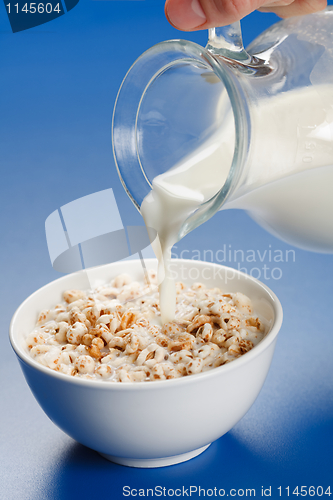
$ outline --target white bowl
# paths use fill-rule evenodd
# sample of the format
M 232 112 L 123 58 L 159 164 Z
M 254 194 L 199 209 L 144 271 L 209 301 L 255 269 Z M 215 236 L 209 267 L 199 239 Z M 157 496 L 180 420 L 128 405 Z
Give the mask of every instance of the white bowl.
M 10 339 L 28 384 L 39 404 L 51 420 L 68 435 L 84 445 L 97 451 L 108 459 L 120 464 L 137 467 L 158 467 L 179 463 L 194 457 L 206 449 L 210 443 L 228 432 L 247 412 L 259 394 L 269 369 L 282 319 L 282 307 L 274 293 L 257 280 L 230 268 L 214 264 L 196 261 L 175 259 L 173 266 L 181 281 L 188 283 L 200 281 L 211 287 L 217 286 L 227 292 L 242 292 L 251 298 L 256 312 L 267 319 L 271 326 L 269 333 L 254 349 L 230 363 L 203 373 L 172 380 L 128 383 L 124 384 L 80 379 L 62 374 L 43 366 L 30 357 L 25 339 L 35 326 L 37 315 L 43 309 L 52 307 L 62 300 L 62 292 L 70 288 L 85 289 L 87 281 L 85 271 L 65 276 L 41 288 L 25 300 L 14 314 L 10 327 Z M 127 272 L 137 280 L 144 278 L 140 260 L 113 263 L 90 270 L 89 275 L 92 285 L 110 280 L 120 273 Z M 147 268 L 156 268 L 156 260 L 146 260 Z

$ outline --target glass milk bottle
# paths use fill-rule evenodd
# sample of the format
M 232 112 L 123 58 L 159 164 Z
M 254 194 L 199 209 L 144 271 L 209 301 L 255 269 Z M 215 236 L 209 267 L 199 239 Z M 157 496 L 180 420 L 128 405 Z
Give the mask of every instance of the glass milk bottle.
M 333 249 L 333 9 L 328 8 L 323 12 L 281 21 L 257 37 L 245 51 L 243 47 L 239 22 L 227 27 L 209 30 L 209 39 L 206 48 L 184 40 L 167 41 L 154 46 L 142 55 L 129 70 L 118 93 L 113 120 L 113 145 L 116 164 L 124 187 L 139 211 L 143 201 L 151 191 L 154 179 L 168 178 L 174 188 L 179 183 L 190 191 L 202 187 L 197 203 L 192 205 L 177 227 L 177 240 L 208 219 L 219 209 L 242 208 L 263 227 L 281 239 L 305 249 L 330 253 Z

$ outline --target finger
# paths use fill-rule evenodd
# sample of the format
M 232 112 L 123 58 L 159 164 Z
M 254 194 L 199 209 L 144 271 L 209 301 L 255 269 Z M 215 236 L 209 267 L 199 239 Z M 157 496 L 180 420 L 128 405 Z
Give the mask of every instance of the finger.
M 165 9 L 166 17 L 172 25 L 178 29 L 185 31 L 192 31 L 228 25 L 241 19 L 253 11 L 257 9 L 264 12 L 273 12 L 282 17 L 288 17 L 316 12 L 324 9 L 327 4 L 326 0 L 166 0 Z
M 264 5 L 260 8 L 258 10 L 266 9 L 271 11 L 273 8 L 278 7 L 282 7 L 288 6 L 294 2 L 296 0 L 267 0 Z
M 283 1 L 269 2 L 263 5 L 259 10 L 263 12 L 273 12 L 279 16 L 279 17 L 286 18 L 295 16 L 308 14 L 320 11 L 326 8 L 327 4 L 327 0 L 295 0 L 290 3 L 286 0 L 286 2 Z
M 165 13 L 167 18 L 172 25 L 178 29 L 185 31 L 192 31 L 200 29 L 206 29 L 214 27 L 227 25 L 239 20 L 254 10 L 259 8 L 264 2 L 264 0 L 166 0 L 165 9 Z

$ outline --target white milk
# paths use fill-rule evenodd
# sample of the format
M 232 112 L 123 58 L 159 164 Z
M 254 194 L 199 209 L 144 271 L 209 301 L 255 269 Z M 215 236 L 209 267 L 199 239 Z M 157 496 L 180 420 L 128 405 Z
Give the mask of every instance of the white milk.
M 280 238 L 294 245 L 308 250 L 333 253 L 333 164 L 301 172 L 273 182 L 252 191 L 232 203 L 228 203 L 225 208 L 242 208 L 248 211 L 253 218 L 263 227 Z
M 171 248 L 179 239 L 179 233 L 183 224 L 187 219 L 201 204 L 214 196 L 226 180 L 233 156 L 233 141 L 230 134 L 227 142 L 222 142 L 220 134 L 215 134 L 190 156 L 186 158 L 178 165 L 153 180 L 153 188 L 143 201 L 141 208 L 141 213 L 147 226 L 157 230 L 158 238 L 153 244 L 154 251 L 159 261 L 158 278 L 159 282 L 161 317 L 163 323 L 174 320 L 176 298 L 174 281 L 171 277 L 168 264 L 171 258 Z
M 317 89 L 296 90 L 261 103 L 254 115 L 254 130 L 249 159 L 251 167 L 247 173 L 247 182 L 251 190 L 238 191 L 222 208 L 241 208 L 247 210 L 265 228 L 296 245 L 314 250 L 333 252 L 333 148 L 328 148 L 326 143 L 333 140 L 333 116 L 330 123 L 322 110 L 326 98 L 332 100 L 332 87 L 321 87 Z M 233 126 L 221 136 L 221 130 L 176 166 L 154 179 L 152 191 L 145 198 L 141 206 L 141 212 L 147 226 L 155 229 L 159 237 L 153 248 L 159 261 L 160 303 L 162 323 L 174 320 L 176 298 L 175 287 L 168 270 L 172 247 L 178 240 L 181 227 L 191 214 L 220 190 L 227 178 L 234 150 Z M 289 139 L 281 146 L 275 139 L 273 130 L 278 130 L 280 124 Z M 316 143 L 316 151 L 306 149 L 313 127 L 312 143 Z

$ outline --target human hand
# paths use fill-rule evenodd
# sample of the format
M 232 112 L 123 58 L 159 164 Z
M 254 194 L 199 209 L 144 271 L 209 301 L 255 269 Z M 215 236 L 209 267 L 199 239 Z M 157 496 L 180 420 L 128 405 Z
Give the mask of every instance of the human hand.
M 165 7 L 165 13 L 168 20 L 175 28 L 185 31 L 192 31 L 228 25 L 241 19 L 253 11 L 257 9 L 264 12 L 273 12 L 283 18 L 316 12 L 324 9 L 327 4 L 326 0 L 166 0 Z

